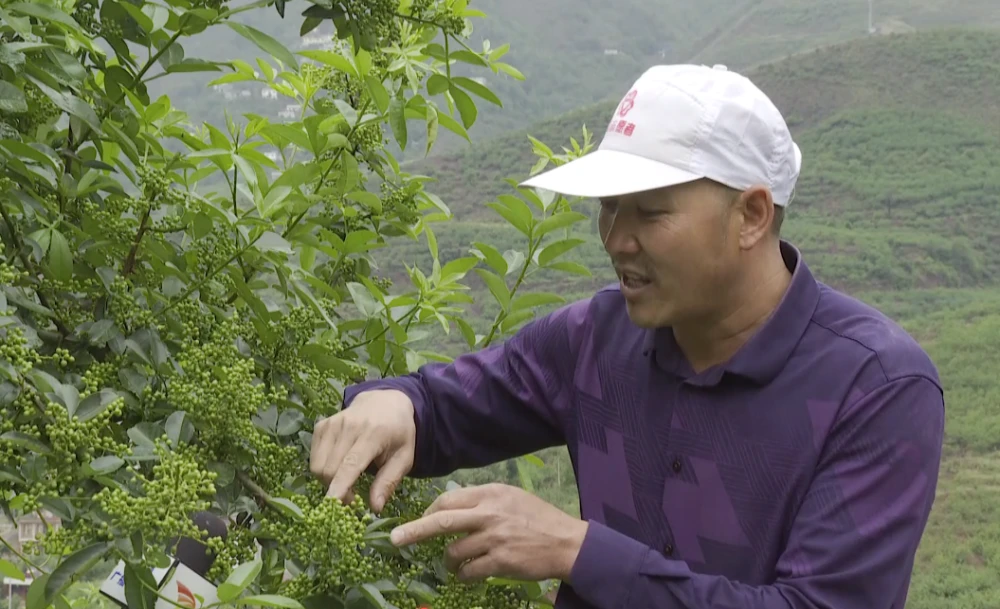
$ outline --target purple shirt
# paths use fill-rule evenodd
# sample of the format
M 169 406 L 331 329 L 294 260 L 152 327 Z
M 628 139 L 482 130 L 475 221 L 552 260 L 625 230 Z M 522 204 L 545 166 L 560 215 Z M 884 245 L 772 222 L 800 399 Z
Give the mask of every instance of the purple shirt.
M 582 516 L 591 525 L 570 580 L 560 587 L 557 609 L 903 609 L 915 553 L 935 495 L 943 439 L 944 403 L 936 368 L 920 346 L 896 324 L 872 308 L 815 280 L 795 248 L 782 242 L 782 251 L 794 279 L 773 318 L 728 362 L 694 375 L 667 329 L 648 331 L 631 324 L 618 287 L 609 287 L 525 326 L 507 342 L 456 359 L 451 365 L 433 363 L 408 376 L 364 383 L 345 390 L 345 404 L 367 388 L 397 388 L 413 399 L 418 427 L 414 477 L 438 476 L 566 443 L 577 475 Z

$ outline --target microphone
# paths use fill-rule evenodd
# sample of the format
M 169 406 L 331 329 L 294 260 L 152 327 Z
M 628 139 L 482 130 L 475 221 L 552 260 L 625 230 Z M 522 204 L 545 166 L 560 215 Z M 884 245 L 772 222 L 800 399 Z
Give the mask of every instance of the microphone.
M 171 539 L 167 548 L 175 548 L 175 556 L 167 556 L 172 560 L 167 567 L 151 569 L 159 595 L 173 600 L 173 604 L 157 596 L 153 609 L 177 609 L 177 605 L 191 609 L 199 609 L 204 606 L 218 602 L 217 588 L 204 577 L 215 558 L 203 541 L 186 537 Z M 114 570 L 101 585 L 100 592 L 124 609 L 128 609 L 124 583 L 125 561 L 119 561 Z M 208 512 L 198 512 L 191 518 L 196 526 L 210 537 L 217 537 L 225 540 L 227 536 L 227 525 L 225 520 Z

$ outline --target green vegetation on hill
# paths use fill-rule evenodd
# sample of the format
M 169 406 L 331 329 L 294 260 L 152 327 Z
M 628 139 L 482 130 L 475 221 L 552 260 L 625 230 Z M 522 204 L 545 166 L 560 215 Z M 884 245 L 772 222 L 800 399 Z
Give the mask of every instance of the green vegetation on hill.
M 823 132 L 838 128 L 837 121 L 829 122 L 834 114 L 850 110 L 856 118 L 861 113 L 897 108 L 906 113 L 923 111 L 928 121 L 936 119 L 931 113 L 942 113 L 941 119 L 960 131 L 949 138 L 972 133 L 972 141 L 979 142 L 1000 131 L 1000 106 L 989 102 L 1000 88 L 1000 34 L 989 30 L 944 29 L 907 35 L 878 36 L 818 50 L 753 69 L 746 73 L 769 95 L 785 115 L 796 139 L 803 140 L 804 163 L 802 179 L 804 183 L 828 170 L 815 159 L 819 153 L 805 146 L 810 145 L 808 130 L 827 124 Z M 504 179 L 522 177 L 535 160 L 528 134 L 555 148 L 567 144 L 570 136 L 578 134 L 581 125 L 587 125 L 598 141 L 606 127 L 618 97 L 614 100 L 579 108 L 571 113 L 488 140 L 484 140 L 460 152 L 407 164 L 407 170 L 437 179 L 430 187 L 463 219 L 494 217 L 483 204 L 507 190 Z M 922 146 L 947 149 L 946 143 L 924 138 L 906 116 L 894 121 L 906 130 L 886 129 L 896 148 L 907 147 L 919 152 Z M 959 159 L 955 162 L 972 175 L 979 175 Z M 911 182 L 909 173 L 893 178 L 903 183 Z M 807 198 L 800 193 L 795 203 L 797 210 Z M 950 128 L 942 125 L 933 128 L 938 134 Z M 838 149 L 849 160 L 851 151 Z
M 504 102 L 503 108 L 484 104 L 472 133 L 476 140 L 505 134 L 615 96 L 644 67 L 657 62 L 725 63 L 738 70 L 831 44 L 866 37 L 869 21 L 866 1 L 836 2 L 821 0 L 623 0 L 608 2 L 601 0 L 474 0 L 469 6 L 485 12 L 490 19 L 476 25 L 468 44 L 479 51 L 484 40 L 490 40 L 493 48 L 509 43 L 509 53 L 504 58 L 527 78 L 522 82 L 505 73 L 485 74 L 458 63 L 455 72 L 484 78 Z M 872 20 L 878 32 L 888 33 L 953 25 L 1000 27 L 995 0 L 877 0 Z M 197 119 L 222 125 L 225 108 L 235 117 L 249 111 L 275 118 L 285 107 L 285 102 L 262 98 L 258 87 L 236 86 L 250 91 L 250 96 L 226 100 L 221 92 L 210 93 L 204 86 L 223 73 L 188 73 L 149 84 L 154 97 L 166 92 Z M 294 51 L 303 50 L 299 14 L 311 5 L 297 0 L 287 0 L 285 20 L 264 11 L 247 11 L 234 18 L 275 37 Z M 203 32 L 184 43 L 187 57 L 230 57 L 255 63 L 257 49 L 231 31 Z M 443 133 L 437 151 L 464 149 L 467 142 L 449 133 Z M 419 158 L 423 146 L 418 145 L 399 158 Z M 324 25 L 308 35 L 328 34 L 331 30 Z M 250 4 L 252 0 L 232 0 L 232 7 Z M 422 145 L 424 136 L 418 134 L 414 141 Z

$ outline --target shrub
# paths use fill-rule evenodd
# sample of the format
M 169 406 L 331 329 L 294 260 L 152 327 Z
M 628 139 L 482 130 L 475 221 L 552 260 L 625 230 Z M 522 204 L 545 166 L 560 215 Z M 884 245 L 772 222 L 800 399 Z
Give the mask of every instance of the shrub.
M 191 514 L 208 509 L 230 523 L 226 541 L 207 540 L 217 557 L 210 573 L 226 604 L 290 607 L 347 605 L 411 608 L 424 601 L 440 609 L 521 606 L 543 595 L 540 582 L 491 581 L 462 586 L 441 568 L 442 541 L 398 550 L 387 543 L 387 526 L 419 515 L 440 490 L 428 481 L 409 480 L 377 517 L 364 505 L 366 477 L 350 505 L 324 498 L 324 489 L 307 474 L 312 423 L 337 411 L 344 385 L 369 376 L 408 373 L 429 360 L 448 359 L 433 350 L 435 340 L 457 328 L 472 350 L 503 338 L 560 296 L 524 292 L 525 279 L 540 269 L 581 272 L 580 266 L 557 259 L 580 243 L 560 232 L 587 217 L 571 209 L 571 202 L 517 189 L 489 205 L 525 237 L 525 249 L 504 252 L 479 242 L 460 258 L 440 260 L 432 226 L 452 218 L 447 205 L 399 166 L 388 145 L 405 150 L 416 123 L 428 152 L 442 127 L 466 139 L 478 113 L 473 96 L 500 105 L 492 91 L 458 70 L 521 74 L 500 60 L 507 46 L 474 50 L 466 43 L 472 17 L 484 16 L 461 0 L 316 0 L 303 14 L 303 34 L 331 19 L 337 30 L 331 49 L 291 53 L 276 40 L 230 18 L 243 10 L 275 10 L 285 19 L 285 0 L 270 0 L 231 10 L 224 0 L 85 0 L 74 2 L 0 2 L 0 153 L 3 157 L 0 296 L 0 505 L 11 518 L 45 508 L 63 521 L 20 558 L 35 578 L 28 595 L 30 609 L 65 605 L 68 587 L 108 561 L 124 560 L 130 607 L 152 607 L 151 568 L 163 562 L 169 539 L 198 535 Z M 199 71 L 223 72 L 214 83 L 261 82 L 303 108 L 299 120 L 280 123 L 258 114 L 195 128 L 167 97 L 150 98 L 148 80 Z M 231 27 L 265 52 L 255 67 L 243 61 L 184 57 L 183 39 L 216 27 Z M 402 288 L 380 274 L 369 252 L 403 239 L 427 241 L 432 267 L 407 266 L 409 285 Z M 493 324 L 477 332 L 465 318 L 472 301 L 466 279 L 474 270 L 496 303 Z M 586 142 L 558 155 L 539 145 L 540 164 L 562 162 L 589 149 Z M 2 571 L 20 576 L 20 567 L 3 559 Z M 43 553 L 54 567 L 36 565 Z

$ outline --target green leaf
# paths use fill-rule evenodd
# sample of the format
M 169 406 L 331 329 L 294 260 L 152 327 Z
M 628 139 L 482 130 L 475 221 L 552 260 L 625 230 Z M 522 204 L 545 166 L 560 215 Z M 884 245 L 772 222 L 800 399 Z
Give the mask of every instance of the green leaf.
M 0 559 L 0 574 L 2 574 L 6 577 L 12 578 L 23 582 L 26 578 L 25 574 L 14 564 L 4 559 Z
M 265 594 L 263 595 L 250 596 L 241 598 L 235 602 L 240 605 L 244 605 L 264 607 L 273 607 L 283 609 L 304 609 L 302 604 L 295 600 L 287 597 L 276 595 Z
M 406 101 L 399 97 L 394 97 L 390 103 L 389 110 L 390 127 L 397 142 L 401 150 L 405 150 L 407 142 L 407 126 L 405 114 Z
M 172 413 L 167 419 L 164 425 L 169 441 L 176 447 L 183 443 L 190 442 L 194 435 L 195 430 L 193 424 L 187 417 L 185 411 L 177 410 Z
M 157 600 L 156 593 L 157 583 L 148 566 L 140 565 L 126 564 L 124 575 L 124 590 L 128 609 L 153 609 Z
M 45 592 L 46 586 L 51 574 L 46 573 L 33 581 L 29 587 L 27 592 L 26 605 L 26 609 L 48 609 L 52 604 L 50 599 L 46 598 Z
M 376 194 L 366 191 L 360 190 L 352 192 L 346 194 L 343 198 L 355 201 L 376 212 L 377 213 L 381 214 L 383 210 L 381 199 Z
M 108 455 L 92 460 L 88 465 L 92 475 L 97 476 L 105 476 L 115 472 L 126 462 L 120 458 L 113 455 Z
M 68 242 L 63 234 L 57 230 L 52 229 L 48 254 L 48 264 L 53 273 L 56 278 L 62 281 L 68 281 L 72 278 L 73 272 L 73 259 Z
M 479 242 L 476 242 L 472 245 L 481 253 L 487 264 L 493 268 L 496 272 L 502 276 L 506 275 L 508 271 L 508 267 L 507 262 L 497 249 L 491 245 Z
M 282 209 L 284 202 L 291 192 L 291 187 L 284 185 L 273 186 L 259 204 L 258 210 L 262 217 L 268 218 Z
M 435 96 L 448 91 L 450 87 L 450 83 L 447 77 L 439 73 L 435 73 L 428 78 L 426 82 L 426 88 L 429 95 Z
M 497 275 L 484 269 L 475 269 L 477 273 L 483 280 L 493 295 L 504 311 L 508 310 L 510 303 L 510 293 L 503 279 Z
M 310 50 L 297 52 L 300 55 L 335 68 L 340 71 L 356 77 L 360 77 L 357 70 L 350 60 L 338 53 L 326 50 Z
M 302 518 L 304 514 L 301 508 L 295 503 L 288 498 L 280 497 L 271 497 L 270 502 L 277 510 L 294 519 Z
M 23 432 L 17 431 L 10 431 L 0 435 L 0 439 L 10 443 L 30 450 L 37 453 L 46 455 L 51 454 L 50 448 L 40 440 Z
M 261 571 L 263 566 L 262 561 L 258 558 L 245 563 L 241 564 L 235 568 L 225 582 L 220 585 L 218 589 L 218 596 L 219 600 L 225 603 L 230 602 L 248 588 Z
M 486 86 L 468 77 L 457 76 L 452 78 L 452 82 L 478 96 L 500 107 L 503 107 L 502 102 L 498 96 Z
M 459 111 L 463 124 L 466 129 L 470 128 L 476 121 L 478 110 L 474 102 L 470 96 L 457 86 L 453 85 L 449 87 L 449 91 Z
M 110 542 L 100 542 L 81 549 L 62 560 L 58 566 L 52 571 L 44 589 L 46 599 L 52 599 L 63 592 L 70 584 L 75 577 L 89 568 L 110 550 Z
M 440 275 L 442 283 L 454 281 L 463 277 L 480 261 L 476 256 L 467 256 L 454 259 L 445 264 L 441 269 Z
M 35 17 L 41 20 L 58 23 L 80 32 L 80 26 L 69 14 L 46 4 L 32 2 L 34 3 L 15 3 L 5 7 L 12 12 Z
M 532 454 L 528 454 L 521 457 L 526 461 L 538 467 L 544 467 L 544 461 L 536 455 Z
M 83 100 L 68 92 L 58 92 L 36 78 L 29 77 L 36 86 L 58 107 L 69 114 L 81 120 L 95 131 L 101 131 L 100 121 L 94 109 L 87 103 Z
M 564 228 L 578 222 L 588 219 L 588 216 L 579 212 L 571 211 L 567 212 L 560 212 L 551 216 L 540 222 L 536 225 L 534 236 L 539 239 L 548 233 L 561 228 Z
M 522 200 L 516 197 L 509 195 L 500 195 L 497 202 L 492 202 L 486 205 L 493 209 L 512 225 L 528 237 L 532 237 L 532 226 L 534 219 L 530 207 Z
M 554 270 L 559 270 L 586 277 L 590 277 L 591 274 L 588 268 L 578 263 L 569 261 L 563 261 L 559 262 L 550 263 L 547 268 Z
M 380 609 L 387 609 L 389 606 L 388 602 L 379 590 L 371 583 L 363 583 L 359 588 L 362 594 L 376 607 Z
M 367 287 L 360 283 L 356 282 L 347 282 L 346 286 L 351 296 L 354 303 L 364 317 L 369 318 L 377 316 L 380 308 Z
M 365 80 L 369 91 L 380 113 L 384 113 L 388 109 L 390 102 L 390 96 L 383 83 L 370 74 L 365 76 Z
M 110 404 L 120 397 L 115 391 L 108 389 L 102 389 L 101 391 L 90 395 L 81 402 L 75 414 L 83 423 L 95 417 L 105 410 Z
M 540 251 L 538 257 L 538 264 L 543 267 L 548 266 L 554 259 L 584 243 L 584 239 L 574 238 L 570 238 L 553 242 L 549 244 Z
M 227 20 L 225 23 L 232 29 L 248 40 L 252 42 L 262 50 L 289 66 L 293 67 L 297 70 L 299 66 L 295 57 L 287 48 L 274 38 L 256 29 L 246 25 Z
M 519 295 L 512 301 L 511 308 L 511 312 L 525 309 L 554 304 L 563 304 L 566 300 L 557 294 L 549 293 L 529 293 Z
M 9 82 L 0 80 L 0 111 L 10 113 L 18 113 L 27 112 L 28 108 L 24 94 L 22 90 Z
M 428 107 L 426 114 L 426 122 L 427 140 L 425 150 L 425 154 L 429 154 L 433 146 L 437 139 L 439 130 L 439 123 L 438 114 L 434 108 Z

